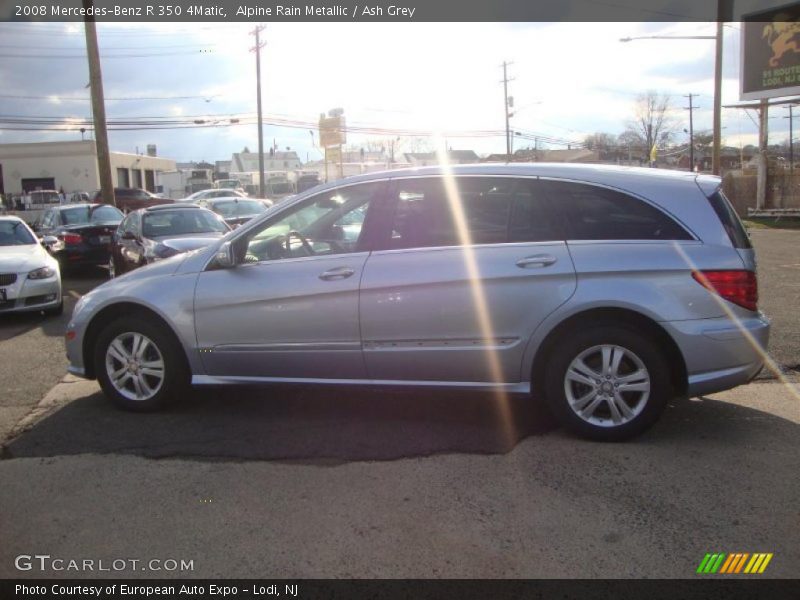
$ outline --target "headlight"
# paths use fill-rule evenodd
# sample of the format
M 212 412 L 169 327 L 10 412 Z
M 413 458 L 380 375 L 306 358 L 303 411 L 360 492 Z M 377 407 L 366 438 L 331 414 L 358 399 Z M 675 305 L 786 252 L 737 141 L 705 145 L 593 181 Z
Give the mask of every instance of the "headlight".
M 53 268 L 45 266 L 31 271 L 28 275 L 28 279 L 36 280 L 49 278 L 54 276 L 56 272 Z

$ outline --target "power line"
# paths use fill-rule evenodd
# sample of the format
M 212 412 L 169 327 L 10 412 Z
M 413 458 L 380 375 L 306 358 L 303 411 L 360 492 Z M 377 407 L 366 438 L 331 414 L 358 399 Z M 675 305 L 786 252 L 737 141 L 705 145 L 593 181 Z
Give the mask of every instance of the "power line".
M 111 54 L 103 53 L 102 59 L 132 58 L 161 57 L 163 56 L 194 55 L 209 55 L 214 53 L 210 51 L 200 50 L 193 52 L 169 52 L 157 53 L 135 54 Z M 87 55 L 37 54 L 5 54 L 0 54 L 0 58 L 29 59 L 46 59 L 50 60 L 55 59 L 76 59 L 85 60 Z
M 51 37 L 55 34 L 68 35 L 83 35 L 83 29 L 80 25 L 75 29 L 70 29 L 66 26 L 60 26 L 53 24 L 37 24 L 22 22 L 0 24 L 0 31 L 4 36 L 11 35 L 46 35 Z M 98 32 L 99 38 L 112 37 L 125 37 L 129 36 L 146 37 L 152 36 L 156 37 L 165 36 L 187 35 L 201 31 L 213 30 L 216 34 L 222 29 L 218 26 L 193 27 L 188 29 L 175 29 L 167 31 L 150 31 L 146 29 L 128 30 L 119 30 L 107 27 Z M 27 30 L 22 26 L 35 25 Z
M 176 100 L 203 99 L 207 101 L 211 99 L 221 97 L 220 93 L 213 95 L 175 96 L 155 96 L 145 97 L 141 96 L 127 97 L 106 97 L 105 101 L 133 101 L 146 100 L 150 101 L 155 100 Z M 62 96 L 57 94 L 46 96 L 18 95 L 0 95 L 0 99 L 46 100 L 71 101 L 89 101 L 90 97 L 74 97 Z
M 128 51 L 135 50 L 154 50 L 178 48 L 197 47 L 205 47 L 217 46 L 220 44 L 193 43 L 191 44 L 174 44 L 154 46 L 155 45 L 141 46 L 104 46 L 102 50 L 106 51 L 113 50 L 111 51 L 122 50 Z M 79 44 L 74 46 L 43 46 L 37 45 L 33 50 L 62 51 L 70 51 L 83 50 Z M 0 44 L 0 49 L 20 49 L 19 44 Z

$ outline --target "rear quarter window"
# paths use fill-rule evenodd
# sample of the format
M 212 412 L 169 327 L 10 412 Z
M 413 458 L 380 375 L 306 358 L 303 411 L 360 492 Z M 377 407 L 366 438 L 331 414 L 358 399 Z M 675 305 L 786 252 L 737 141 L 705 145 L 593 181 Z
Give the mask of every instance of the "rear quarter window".
M 734 248 L 741 249 L 748 249 L 752 247 L 749 237 L 741 221 L 730 203 L 721 190 L 719 190 L 709 197 L 709 201 L 727 234 Z
M 562 213 L 570 240 L 692 240 L 692 236 L 670 216 L 659 209 L 639 199 L 624 193 L 592 185 L 568 182 L 550 182 L 545 183 L 553 205 Z

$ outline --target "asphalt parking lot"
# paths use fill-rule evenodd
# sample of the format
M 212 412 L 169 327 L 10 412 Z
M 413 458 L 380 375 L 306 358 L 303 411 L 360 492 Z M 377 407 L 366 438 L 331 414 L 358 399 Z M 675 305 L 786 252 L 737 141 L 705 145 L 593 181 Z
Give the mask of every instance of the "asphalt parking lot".
M 160 414 L 136 415 L 116 411 L 104 401 L 95 383 L 65 379 L 62 335 L 71 305 L 60 320 L 33 315 L 0 321 L 0 377 L 10 385 L 2 398 L 0 435 L 7 436 L 0 465 L 0 527 L 5 541 L 0 547 L 0 577 L 112 576 L 279 577 L 691 577 L 706 552 L 771 552 L 775 555 L 764 577 L 796 577 L 800 563 L 798 484 L 800 409 L 796 374 L 800 360 L 800 264 L 798 231 L 761 230 L 752 233 L 760 261 L 761 307 L 774 319 L 771 352 L 786 382 L 767 372 L 753 384 L 710 397 L 673 402 L 655 428 L 630 444 L 597 444 L 574 439 L 556 427 L 545 411 L 523 397 L 502 400 L 489 395 L 295 387 L 194 391 L 191 400 Z M 38 552 L 64 558 L 194 560 L 193 571 L 95 573 L 16 571 L 14 557 Z M 68 279 L 64 284 L 73 299 L 103 280 L 101 270 Z

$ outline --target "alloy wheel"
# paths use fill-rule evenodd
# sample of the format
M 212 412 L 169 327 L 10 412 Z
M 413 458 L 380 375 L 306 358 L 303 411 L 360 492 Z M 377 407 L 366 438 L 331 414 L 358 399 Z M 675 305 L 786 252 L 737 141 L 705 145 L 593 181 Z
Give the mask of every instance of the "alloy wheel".
M 591 347 L 583 351 L 570 363 L 564 378 L 564 388 L 568 404 L 575 414 L 592 425 L 604 427 L 615 427 L 630 422 L 640 414 L 646 405 L 651 391 L 651 380 L 650 375 L 643 361 L 632 351 L 619 345 L 604 344 Z
M 106 350 L 105 362 L 106 372 L 110 382 L 117 392 L 129 400 L 138 401 L 148 400 L 156 395 L 164 383 L 165 369 L 162 353 L 154 342 L 146 336 L 137 332 L 126 332 L 118 335 L 111 341 Z

